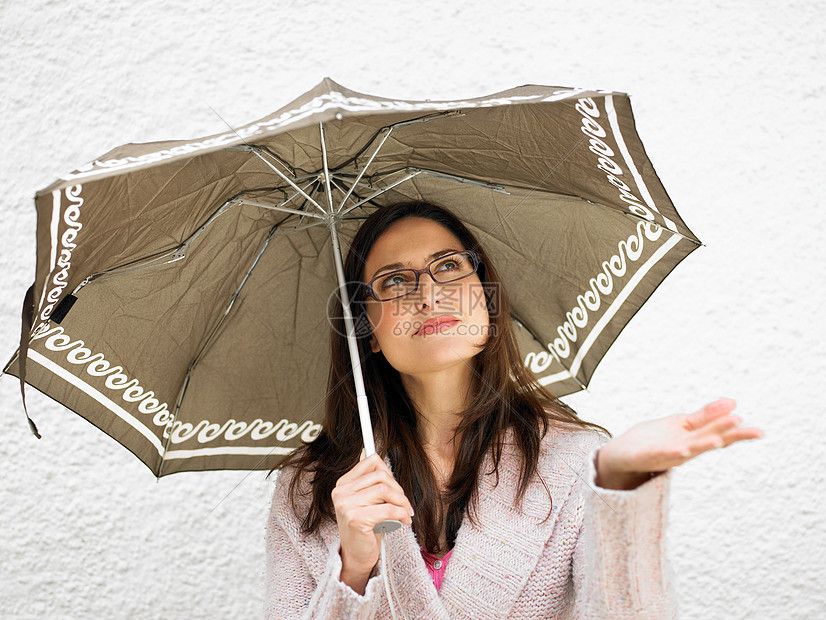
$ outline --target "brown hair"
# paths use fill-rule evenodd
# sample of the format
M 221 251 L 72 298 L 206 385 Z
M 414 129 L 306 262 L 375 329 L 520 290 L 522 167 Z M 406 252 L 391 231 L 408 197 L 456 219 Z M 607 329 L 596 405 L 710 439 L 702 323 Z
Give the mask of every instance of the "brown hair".
M 493 263 L 465 225 L 447 209 L 429 202 L 400 202 L 377 210 L 366 219 L 353 239 L 343 268 L 355 326 L 368 325 L 365 311 L 364 262 L 376 240 L 392 224 L 405 217 L 428 218 L 446 227 L 468 249 L 476 250 L 480 260 L 478 275 L 484 288 L 491 324 L 485 348 L 472 359 L 475 384 L 470 392 L 471 399 L 455 432 L 460 441 L 454 468 L 445 492 L 441 497 L 429 458 L 423 448 L 415 408 L 403 387 L 399 374 L 381 353 L 372 353 L 367 336 L 357 339 L 377 449 L 382 457 L 389 456 L 393 473 L 414 508 L 413 530 L 419 543 L 433 553 L 441 553 L 440 534 L 445 530 L 448 548 L 452 547 L 466 508 L 472 520 L 479 470 L 486 452 L 491 449 L 496 479 L 506 431 L 511 428 L 522 458 L 517 498 L 520 502 L 537 468 L 541 441 L 552 423 L 598 429 L 611 436 L 602 426 L 580 420 L 574 411 L 537 383 L 521 361 L 511 323 L 508 299 Z M 297 511 L 298 475 L 292 477 L 288 495 L 306 533 L 317 531 L 325 520 L 336 520 L 331 494 L 338 479 L 358 463 L 362 445 L 356 397 L 340 300 L 333 314 L 331 337 L 332 350 L 325 418 L 319 437 L 290 454 L 281 465 L 312 473 L 312 502 L 305 512 Z

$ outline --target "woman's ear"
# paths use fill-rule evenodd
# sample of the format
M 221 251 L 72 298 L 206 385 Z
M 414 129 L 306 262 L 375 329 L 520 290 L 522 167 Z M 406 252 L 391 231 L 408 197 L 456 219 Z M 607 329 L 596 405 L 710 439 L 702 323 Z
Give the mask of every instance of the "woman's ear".
M 381 349 L 379 344 L 374 334 L 371 334 L 370 339 L 370 344 L 371 350 L 374 354 L 375 353 L 379 352 Z

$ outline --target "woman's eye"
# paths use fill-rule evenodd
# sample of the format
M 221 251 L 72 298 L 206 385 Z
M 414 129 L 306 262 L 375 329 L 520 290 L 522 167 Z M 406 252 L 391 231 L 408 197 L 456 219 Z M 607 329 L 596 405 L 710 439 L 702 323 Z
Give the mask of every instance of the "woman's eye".
M 385 287 L 406 283 L 407 279 L 403 274 L 397 273 L 389 276 L 383 279 L 380 286 Z
M 440 262 L 438 269 L 441 270 L 459 269 L 461 266 L 461 262 L 456 259 L 449 259 L 441 263 Z

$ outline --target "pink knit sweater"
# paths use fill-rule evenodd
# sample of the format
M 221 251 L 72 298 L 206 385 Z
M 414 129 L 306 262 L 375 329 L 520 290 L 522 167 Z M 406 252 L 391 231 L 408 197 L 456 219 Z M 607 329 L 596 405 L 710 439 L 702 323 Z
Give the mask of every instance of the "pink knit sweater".
M 594 457 L 605 436 L 589 430 L 580 431 L 557 428 L 544 437 L 538 470 L 554 501 L 549 519 L 549 496 L 537 476 L 532 480 L 521 507 L 513 506 L 520 467 L 513 446 L 506 444 L 499 467 L 499 485 L 490 471 L 490 454 L 481 468 L 477 524 L 466 517 L 460 527 L 440 591 L 435 589 L 411 527 L 405 526 L 386 537 L 388 571 L 396 593 L 393 600 L 398 618 L 453 619 L 522 618 L 597 619 L 660 619 L 677 617 L 673 578 L 664 547 L 671 470 L 650 479 L 632 491 L 605 490 L 595 485 Z M 315 618 L 391 618 L 381 573 L 370 578 L 363 596 L 339 581 L 341 566 L 337 525 L 329 522 L 318 534 L 304 535 L 285 495 L 289 472 L 278 475 L 267 530 L 267 565 L 266 617 L 270 619 Z

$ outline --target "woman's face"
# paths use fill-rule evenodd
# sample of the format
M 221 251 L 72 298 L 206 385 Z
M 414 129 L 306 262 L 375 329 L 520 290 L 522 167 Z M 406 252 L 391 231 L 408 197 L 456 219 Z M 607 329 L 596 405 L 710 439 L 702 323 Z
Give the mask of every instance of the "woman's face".
M 465 363 L 481 351 L 488 335 L 489 318 L 482 286 L 477 272 L 468 277 L 450 283 L 435 283 L 428 273 L 420 274 L 418 290 L 398 299 L 380 302 L 368 297 L 365 311 L 372 327 L 371 348 L 373 352 L 381 351 L 389 363 L 402 374 L 428 373 Z M 400 268 L 382 268 L 390 263 L 403 263 L 403 267 L 422 269 L 432 260 L 431 256 L 446 249 L 459 251 L 468 249 L 446 228 L 430 219 L 416 217 L 406 217 L 390 225 L 374 243 L 366 259 L 362 281 L 369 282 L 377 276 Z M 453 316 L 459 321 L 416 333 L 425 321 L 438 316 Z

